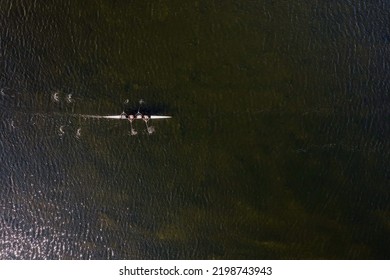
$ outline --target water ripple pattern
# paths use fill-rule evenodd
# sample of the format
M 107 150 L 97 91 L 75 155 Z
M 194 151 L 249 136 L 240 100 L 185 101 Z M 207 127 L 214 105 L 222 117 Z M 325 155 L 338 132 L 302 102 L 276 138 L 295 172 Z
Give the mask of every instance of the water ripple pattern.
M 125 1 L 37 1 L 3 0 L 0 7 L 0 259 L 389 259 L 390 179 L 389 73 L 390 1 L 321 1 L 315 0 L 233 1 Z M 139 99 L 146 100 L 142 106 L 153 114 L 174 116 L 168 120 L 152 120 L 149 124 L 84 117 L 118 115 L 129 108 L 137 110 Z

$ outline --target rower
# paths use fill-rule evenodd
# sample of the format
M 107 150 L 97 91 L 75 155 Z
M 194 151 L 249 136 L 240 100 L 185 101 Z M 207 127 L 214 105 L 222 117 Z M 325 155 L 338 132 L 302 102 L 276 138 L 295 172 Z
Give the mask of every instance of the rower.
M 132 114 L 128 115 L 128 117 L 127 117 L 130 123 L 131 122 L 134 120 L 134 115 L 130 115 Z

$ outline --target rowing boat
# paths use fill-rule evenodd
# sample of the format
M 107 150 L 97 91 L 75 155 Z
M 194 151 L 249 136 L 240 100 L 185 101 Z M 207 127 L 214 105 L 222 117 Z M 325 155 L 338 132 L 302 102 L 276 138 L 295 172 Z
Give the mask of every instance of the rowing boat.
M 130 115 L 122 114 L 120 115 L 115 115 L 99 116 L 99 118 L 112 119 L 132 120 L 140 120 L 157 119 L 169 119 L 173 117 L 171 116 L 153 115 L 148 115 L 140 114 Z
M 138 110 L 136 114 L 128 114 L 123 111 L 120 115 L 78 115 L 85 118 L 106 119 L 128 120 L 130 123 L 131 129 L 130 134 L 132 135 L 136 135 L 137 131 L 133 128 L 133 121 L 138 120 L 143 120 L 146 126 L 146 130 L 148 134 L 152 134 L 155 131 L 153 126 L 149 126 L 149 121 L 152 120 L 171 119 L 172 117 L 173 116 L 156 115 L 152 115 L 141 113 L 141 105 L 145 102 L 142 100 L 140 100 Z M 124 102 L 128 104 L 128 101 Z
M 150 115 L 138 114 L 132 115 L 122 114 L 120 115 L 107 115 L 103 116 L 95 115 L 82 115 L 82 117 L 89 118 L 98 118 L 109 119 L 128 120 L 140 120 L 157 119 L 155 120 L 162 119 L 168 119 L 172 118 L 172 116 L 154 115 Z

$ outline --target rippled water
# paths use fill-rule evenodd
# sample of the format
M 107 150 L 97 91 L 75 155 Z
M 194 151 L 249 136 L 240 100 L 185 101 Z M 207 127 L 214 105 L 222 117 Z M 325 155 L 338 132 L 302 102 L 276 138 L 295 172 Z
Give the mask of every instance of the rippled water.
M 381 259 L 390 257 L 389 164 L 389 48 L 390 36 L 388 11 L 390 6 L 386 1 L 297 1 L 103 1 L 1 1 L 0 6 L 0 159 L 0 259 L 325 259 Z M 124 107 L 137 108 L 140 97 L 146 101 L 145 108 L 156 113 L 173 114 L 173 120 L 153 122 L 156 132 L 152 135 L 146 134 L 143 124 L 137 124 L 138 136 L 130 136 L 128 122 L 77 117 L 82 114 L 119 114 Z

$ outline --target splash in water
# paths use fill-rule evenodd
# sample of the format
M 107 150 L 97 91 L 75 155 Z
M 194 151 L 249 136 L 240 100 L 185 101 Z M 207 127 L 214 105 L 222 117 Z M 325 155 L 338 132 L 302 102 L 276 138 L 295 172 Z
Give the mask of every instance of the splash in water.
M 64 127 L 64 125 L 63 125 L 61 126 L 60 126 L 58 135 L 61 137 L 65 134 Z
M 139 133 L 133 128 L 131 128 L 130 135 L 133 136 L 137 135 Z
M 55 92 L 52 96 L 52 98 L 54 101 L 55 102 L 59 102 L 60 99 L 59 92 Z
M 78 140 L 81 136 L 81 128 L 78 128 L 76 132 L 76 137 Z
M 147 131 L 149 135 L 155 133 L 155 128 L 152 126 L 148 126 L 147 129 Z
M 66 99 L 67 103 L 72 103 L 73 102 L 72 95 L 73 94 L 68 94 Z

